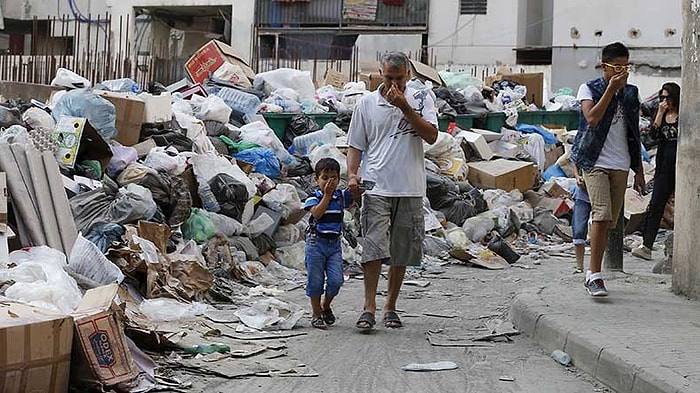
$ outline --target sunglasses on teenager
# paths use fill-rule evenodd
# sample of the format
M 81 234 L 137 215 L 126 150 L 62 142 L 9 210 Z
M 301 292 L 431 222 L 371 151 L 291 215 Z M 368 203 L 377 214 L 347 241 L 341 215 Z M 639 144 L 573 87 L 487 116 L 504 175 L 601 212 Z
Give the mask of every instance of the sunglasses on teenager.
M 606 63 L 602 63 L 603 66 L 609 67 L 613 69 L 616 73 L 624 71 L 629 71 L 632 67 L 632 65 L 631 64 L 623 65 L 617 65 Z

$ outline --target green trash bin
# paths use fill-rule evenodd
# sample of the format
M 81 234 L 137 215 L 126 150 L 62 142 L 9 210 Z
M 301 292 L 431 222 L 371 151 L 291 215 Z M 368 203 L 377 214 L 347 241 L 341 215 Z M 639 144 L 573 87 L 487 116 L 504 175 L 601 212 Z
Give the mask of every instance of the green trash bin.
M 275 133 L 280 140 L 283 140 L 287 124 L 289 123 L 292 117 L 296 115 L 291 113 L 264 113 L 263 116 L 268 125 Z
M 579 127 L 579 111 L 557 111 L 545 112 L 543 122 L 542 124 L 563 125 L 569 130 L 577 130 Z
M 337 116 L 337 113 L 333 112 L 328 112 L 330 113 L 325 113 L 311 114 L 307 115 L 308 117 L 312 119 L 322 128 L 328 123 L 333 122 Z
M 496 132 L 500 132 L 501 129 L 505 124 L 506 115 L 502 112 L 490 112 L 486 117 L 484 124 L 485 129 Z

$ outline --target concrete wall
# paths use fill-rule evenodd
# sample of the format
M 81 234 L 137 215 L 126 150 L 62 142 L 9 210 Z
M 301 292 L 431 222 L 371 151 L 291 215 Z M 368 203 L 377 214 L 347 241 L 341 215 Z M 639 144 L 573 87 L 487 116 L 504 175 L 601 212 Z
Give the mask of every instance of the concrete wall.
M 440 64 L 493 64 L 498 63 L 511 64 L 515 63 L 515 53 L 513 49 L 517 46 L 518 28 L 518 0 L 488 0 L 487 15 L 459 15 L 459 0 L 430 1 L 429 33 L 429 46 L 435 49 Z
M 600 62 L 600 51 L 608 42 L 621 41 L 631 48 L 631 61 L 638 66 L 631 81 L 636 79 L 643 84 L 644 90 L 652 90 L 652 84 L 665 80 L 678 80 L 680 76 L 680 43 L 682 29 L 681 8 L 681 0 L 669 0 L 661 2 L 653 0 L 588 0 L 584 2 L 553 2 L 553 25 L 552 86 L 554 90 L 563 87 L 573 87 L 600 74 L 594 67 Z

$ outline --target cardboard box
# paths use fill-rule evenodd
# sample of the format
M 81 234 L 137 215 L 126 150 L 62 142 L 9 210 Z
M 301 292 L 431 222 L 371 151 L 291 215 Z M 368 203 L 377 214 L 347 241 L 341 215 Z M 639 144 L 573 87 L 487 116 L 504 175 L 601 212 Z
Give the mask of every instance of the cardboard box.
M 645 217 L 647 207 L 651 199 L 651 193 L 643 196 L 631 188 L 627 188 L 625 194 L 624 210 L 623 212 L 626 222 L 624 232 L 626 235 L 632 233 L 639 228 Z
M 545 164 L 544 168 L 546 169 L 557 162 L 558 159 L 563 155 L 565 151 L 563 145 L 554 145 L 549 150 L 545 147 Z
M 573 207 L 573 203 L 561 198 L 542 197 L 536 206 L 537 207 L 541 207 L 552 212 L 556 217 L 560 217 L 570 212 L 572 207 Z
M 323 83 L 324 86 L 330 85 L 338 89 L 342 89 L 349 81 L 348 77 L 336 70 L 329 68 L 326 73 Z
M 471 184 L 484 189 L 501 189 L 507 191 L 517 189 L 523 192 L 530 189 L 534 184 L 538 172 L 537 168 L 533 163 L 520 161 L 511 161 L 503 159 L 499 159 L 492 161 L 486 161 L 469 163 L 468 179 Z
M 461 131 L 454 137 L 462 138 L 465 142 L 469 144 L 474 151 L 484 160 L 488 160 L 492 159 L 494 155 L 493 152 L 487 143 L 484 137 L 480 134 L 467 131 Z
M 527 93 L 525 98 L 528 102 L 536 104 L 540 109 L 543 105 L 543 85 L 544 77 L 543 73 L 522 73 L 518 74 L 499 74 L 485 78 L 486 85 L 491 86 L 494 82 L 504 80 L 515 82 L 526 87 L 527 89 Z
M 411 77 L 416 77 L 424 82 L 428 80 L 432 82 L 433 86 L 443 86 L 444 83 L 439 74 L 437 70 L 423 63 L 414 60 L 410 60 L 411 66 L 410 73 Z
M 495 156 L 503 158 L 514 158 L 523 150 L 521 145 L 507 142 L 500 140 L 496 140 L 489 143 L 488 145 L 491 150 Z
M 359 80 L 365 83 L 367 90 L 371 91 L 375 91 L 381 84 L 383 80 L 382 76 L 378 73 L 360 73 Z
M 144 108 L 143 123 L 160 123 L 172 121 L 172 111 L 171 107 L 172 101 L 172 97 L 170 93 L 162 93 L 158 95 L 153 95 L 149 93 L 142 93 L 137 96 L 144 102 Z
M 570 193 L 555 181 L 551 181 L 546 183 L 542 186 L 542 191 L 544 191 L 549 197 L 554 198 L 569 198 L 571 197 Z
M 57 141 L 59 146 L 56 152 L 56 157 L 59 162 L 72 169 L 78 160 L 96 160 L 100 162 L 103 171 L 106 169 L 112 156 L 110 147 L 85 118 L 78 118 L 63 116 L 59 120 L 53 133 L 52 138 Z
M 16 303 L 0 302 L 0 392 L 39 392 L 58 393 L 67 392 L 70 374 L 73 331 L 73 322 L 70 316 L 59 314 L 33 306 Z
M 113 385 L 121 382 L 130 381 L 138 375 L 139 371 L 133 362 L 128 347 L 124 333 L 124 329 L 118 316 L 120 311 L 114 302 L 119 287 L 116 283 L 88 290 L 73 315 L 75 326 L 75 333 L 77 352 L 81 360 L 88 365 L 97 380 L 106 385 Z
M 141 127 L 144 118 L 145 106 L 144 102 L 137 96 L 132 94 L 101 91 L 95 91 L 95 93 L 110 101 L 115 107 L 116 111 L 116 129 L 119 131 L 113 139 L 125 146 L 133 146 L 139 142 Z
M 255 77 L 255 73 L 249 66 L 235 51 L 232 47 L 220 41 L 215 40 L 211 40 L 191 56 L 185 64 L 185 69 L 192 80 L 196 83 L 203 83 L 209 76 L 209 72 L 213 73 L 226 62 L 239 66 L 247 77 L 252 81 Z

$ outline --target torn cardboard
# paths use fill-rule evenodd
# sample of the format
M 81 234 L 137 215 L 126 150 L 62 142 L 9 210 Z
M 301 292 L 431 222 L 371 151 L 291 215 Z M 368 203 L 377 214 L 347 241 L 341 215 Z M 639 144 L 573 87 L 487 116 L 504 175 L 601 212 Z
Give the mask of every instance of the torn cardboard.
M 326 73 L 323 83 L 324 87 L 329 85 L 334 87 L 338 89 L 342 89 L 349 81 L 349 78 L 340 72 L 331 68 L 329 68 Z
M 511 81 L 526 87 L 527 91 L 525 99 L 529 102 L 534 104 L 541 108 L 543 105 L 543 91 L 544 73 L 520 73 L 518 74 L 499 74 L 485 78 L 485 85 L 491 86 L 495 82 L 503 80 Z
M 119 315 L 121 311 L 114 302 L 119 287 L 116 283 L 88 290 L 73 315 L 75 330 L 77 368 L 73 374 L 80 380 L 85 380 L 85 374 L 80 369 L 88 368 L 99 382 L 108 386 L 123 382 L 130 381 L 138 375 L 139 371 L 133 363 Z
M 58 314 L 37 307 L 16 303 L 0 302 L 0 392 L 36 392 L 59 393 L 67 392 L 71 365 L 71 351 L 73 336 L 73 322 L 70 316 Z
M 58 149 L 55 154 L 58 162 L 70 168 L 74 167 L 76 162 L 87 160 L 95 160 L 100 162 L 103 171 L 106 169 L 112 157 L 112 153 L 110 147 L 85 118 L 80 118 L 64 116 L 59 119 L 51 137 L 58 142 Z
M 422 81 L 422 82 L 431 81 L 434 86 L 443 86 L 444 83 L 437 70 L 423 63 L 414 60 L 410 60 L 411 68 L 410 72 L 412 77 L 416 77 Z
M 113 139 L 125 146 L 133 146 L 139 142 L 141 127 L 144 118 L 145 104 L 142 99 L 135 95 L 131 94 L 96 90 L 95 93 L 109 101 L 114 105 L 116 113 L 116 122 L 115 126 L 118 131 L 117 135 Z
M 251 82 L 254 79 L 256 74 L 249 66 L 235 51 L 232 47 L 218 40 L 211 40 L 191 56 L 185 64 L 185 69 L 192 80 L 196 83 L 202 83 L 209 77 L 209 73 L 218 70 L 224 63 L 228 63 L 239 66 Z
M 468 179 L 470 183 L 481 188 L 488 189 L 501 189 L 507 191 L 517 189 L 523 192 L 528 190 L 533 187 L 538 171 L 536 166 L 532 162 L 516 161 L 511 161 L 503 159 L 498 159 L 493 161 L 486 161 L 469 163 Z

